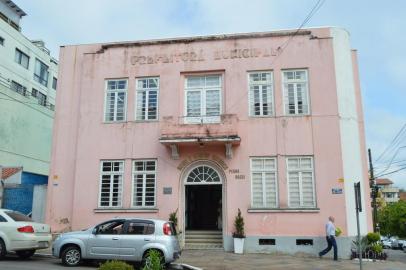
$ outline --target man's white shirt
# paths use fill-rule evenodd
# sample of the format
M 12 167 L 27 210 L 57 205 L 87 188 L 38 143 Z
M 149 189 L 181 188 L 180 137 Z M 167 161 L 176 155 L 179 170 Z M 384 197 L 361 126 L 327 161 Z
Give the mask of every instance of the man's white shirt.
M 334 225 L 330 220 L 326 225 L 326 235 L 329 236 L 335 236 L 335 231 L 336 229 Z

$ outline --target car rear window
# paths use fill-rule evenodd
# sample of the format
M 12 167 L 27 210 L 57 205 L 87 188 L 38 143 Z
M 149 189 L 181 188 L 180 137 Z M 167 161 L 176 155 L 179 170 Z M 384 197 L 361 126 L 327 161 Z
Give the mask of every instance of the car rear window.
M 130 222 L 128 226 L 127 233 L 127 234 L 138 235 L 146 235 L 153 234 L 155 230 L 155 227 L 153 223 L 136 222 L 136 221 L 134 222 Z
M 21 213 L 14 211 L 6 211 L 5 213 L 12 219 L 17 222 L 22 221 L 28 222 L 32 222 L 33 220 L 29 217 Z

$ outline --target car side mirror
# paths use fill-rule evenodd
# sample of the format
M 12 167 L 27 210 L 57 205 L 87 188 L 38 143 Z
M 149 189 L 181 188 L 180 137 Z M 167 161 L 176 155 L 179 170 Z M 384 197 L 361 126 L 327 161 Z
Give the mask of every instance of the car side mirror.
M 96 227 L 92 230 L 92 234 L 96 235 L 98 232 L 98 228 Z

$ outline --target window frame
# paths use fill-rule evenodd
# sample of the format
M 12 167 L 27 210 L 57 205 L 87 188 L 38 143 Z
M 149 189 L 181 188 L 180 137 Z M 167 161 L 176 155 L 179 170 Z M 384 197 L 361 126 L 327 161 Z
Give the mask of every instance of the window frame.
M 127 118 L 128 98 L 128 79 L 126 78 L 119 78 L 115 79 L 105 79 L 104 103 L 103 118 L 103 122 L 106 123 L 120 123 L 127 122 Z M 115 103 L 114 108 L 114 117 L 113 115 L 114 120 L 107 120 L 107 114 L 106 116 L 107 108 L 107 94 L 112 92 L 115 93 L 115 97 L 114 102 Z M 121 92 L 125 93 L 125 98 L 123 112 L 123 120 L 116 120 L 117 118 L 117 94 L 119 93 Z M 125 89 L 119 89 L 109 90 L 108 87 L 108 82 L 111 81 L 123 81 L 121 80 L 126 81 L 126 85 Z
M 158 76 L 149 76 L 145 77 L 138 77 L 136 78 L 135 87 L 135 121 L 142 122 L 152 122 L 159 121 L 159 104 L 160 84 L 160 77 Z M 151 92 L 152 91 L 156 91 L 157 93 L 156 108 L 156 118 L 154 119 L 148 119 L 148 108 L 149 92 Z M 142 119 L 138 119 L 139 116 L 138 111 L 138 93 L 140 92 L 146 92 L 147 96 L 146 108 L 145 109 L 145 117 L 147 118 Z M 138 82 L 147 79 L 157 79 L 158 83 L 158 87 L 156 88 L 145 88 L 139 89 L 138 86 Z
M 248 95 L 248 113 L 249 117 L 258 118 L 263 118 L 274 117 L 275 115 L 275 107 L 274 78 L 273 70 L 259 70 L 257 71 L 248 71 L 247 73 Z M 260 85 L 261 87 L 261 92 L 260 99 L 262 102 L 260 109 L 261 112 L 263 109 L 263 102 L 262 97 L 263 90 L 262 86 L 266 85 L 270 86 L 270 96 L 271 94 L 270 102 L 272 106 L 271 109 L 271 113 L 267 115 L 262 114 L 258 115 L 253 115 L 251 112 L 251 100 L 253 100 L 253 104 L 255 103 L 254 102 L 251 91 L 251 86 L 253 86 L 254 85 Z M 269 84 L 259 83 L 255 83 L 251 84 L 251 81 L 250 76 L 253 74 L 260 74 L 263 73 L 269 73 L 271 77 Z
M 0 37 L 0 45 L 3 46 L 4 46 L 5 39 L 1 36 Z
M 302 156 L 287 156 L 285 162 L 286 160 L 286 173 L 287 185 L 288 207 L 291 208 L 317 208 L 316 188 L 315 179 L 314 157 L 315 156 L 304 155 Z M 310 158 L 311 162 L 312 181 L 313 205 L 311 206 L 304 206 L 303 203 L 303 198 L 302 177 L 302 172 L 308 172 L 311 170 L 307 169 L 304 169 L 300 168 L 295 170 L 291 170 L 290 171 L 288 161 L 289 163 L 289 159 L 301 159 L 304 158 Z M 293 171 L 294 172 L 299 172 L 299 206 L 291 206 L 289 173 Z
M 223 73 L 217 73 L 191 74 L 185 74 L 183 77 L 184 81 L 183 85 L 184 87 L 183 91 L 184 95 L 184 124 L 216 124 L 221 122 L 221 116 L 223 112 L 223 103 L 224 83 Z M 216 90 L 218 88 L 219 92 L 219 115 L 212 116 L 202 115 L 203 109 L 204 107 L 205 112 L 203 113 L 207 114 L 207 106 L 206 97 L 207 90 Z M 206 77 L 210 77 L 211 76 L 219 76 L 219 87 L 214 87 L 206 87 L 206 83 L 203 87 L 188 88 L 187 86 L 188 78 L 195 77 L 204 77 L 206 82 Z M 190 92 L 197 91 L 198 89 L 200 92 L 200 116 L 187 116 L 187 110 L 188 100 L 187 93 Z M 202 94 L 204 91 L 204 99 Z
M 281 72 L 282 80 L 283 100 L 283 104 L 284 116 L 291 116 L 295 117 L 306 116 L 311 114 L 310 92 L 309 85 L 309 72 L 307 68 L 296 68 L 294 69 L 282 69 Z M 295 113 L 293 114 L 289 113 L 287 109 L 287 104 L 289 104 L 288 95 L 288 91 L 287 87 L 285 87 L 288 83 L 290 83 L 285 80 L 285 72 L 296 72 L 299 71 L 303 71 L 305 72 L 306 80 L 304 81 L 294 79 L 290 82 L 295 84 L 295 90 L 294 94 L 295 102 Z M 305 113 L 297 113 L 298 111 L 297 96 L 297 90 L 296 85 L 299 83 L 305 83 L 306 87 L 305 95 L 307 102 L 307 112 Z
M 145 209 L 156 208 L 157 204 L 157 173 L 158 163 L 157 159 L 151 159 L 136 159 L 132 160 L 132 174 L 131 201 L 131 208 L 140 209 Z M 146 174 L 154 174 L 154 204 L 149 206 L 145 205 L 146 185 Z M 136 201 L 135 190 L 136 189 L 135 184 L 135 178 L 134 178 L 136 174 L 142 174 L 143 176 L 143 181 L 142 200 L 142 204 L 141 206 L 135 205 Z M 153 171 L 136 171 L 135 168 L 135 162 L 147 162 L 150 161 L 154 161 L 155 163 L 155 170 Z
M 54 88 L 55 92 L 57 88 L 57 78 L 53 76 L 52 75 L 53 80 L 52 78 L 52 86 L 51 86 L 53 90 Z
M 10 85 L 10 90 L 14 91 L 14 92 L 19 94 L 23 96 L 27 96 L 27 88 L 23 85 L 13 80 L 11 80 Z M 15 88 L 16 87 L 18 88 Z
M 278 208 L 279 206 L 279 195 L 278 174 L 278 161 L 277 157 L 271 156 L 254 156 L 250 157 L 250 177 L 251 199 L 251 208 L 254 209 L 271 209 Z M 265 173 L 270 172 L 275 174 L 275 205 L 269 207 L 265 205 L 266 203 L 261 206 L 256 206 L 255 207 L 254 202 L 253 175 L 253 173 L 258 173 L 260 172 L 262 174 L 261 179 L 262 183 L 262 187 L 267 186 L 263 184 L 265 183 L 264 175 Z M 265 169 L 253 171 L 253 161 L 254 159 L 267 160 L 265 159 L 274 160 L 275 164 L 275 169 L 265 170 Z M 262 194 L 262 198 L 263 202 L 266 202 L 266 193 L 264 189 L 263 188 L 261 192 Z
M 30 57 L 25 53 L 19 49 L 17 48 L 15 48 L 15 59 L 14 59 L 16 63 L 28 70 L 29 68 Z M 24 56 L 27 60 L 27 62 L 26 66 L 22 64 L 22 60 Z
M 42 85 L 46 87 L 48 87 L 49 79 L 49 74 L 50 76 L 49 70 L 49 66 L 47 65 L 42 61 L 37 58 L 35 58 L 34 71 L 34 81 L 35 81 Z M 46 68 L 46 80 L 40 76 L 42 75 L 40 74 L 36 74 L 37 61 L 39 63 L 42 71 L 42 66 L 45 66 Z
M 98 203 L 98 207 L 101 208 L 107 208 L 105 209 L 114 208 L 121 208 L 123 204 L 123 196 L 125 177 L 125 160 L 100 160 L 100 167 L 99 182 Z M 121 191 L 120 203 L 116 206 L 112 206 L 112 197 L 109 197 L 109 205 L 107 206 L 103 206 L 101 205 L 102 191 L 102 178 L 104 174 L 106 174 L 110 175 L 110 184 L 111 186 L 112 176 L 116 174 L 122 176 L 121 181 Z M 111 163 L 118 162 L 122 162 L 122 171 L 118 172 L 111 171 L 109 172 L 103 172 L 103 163 L 106 162 L 113 162 Z M 109 196 L 111 196 L 112 195 L 112 191 L 110 190 Z

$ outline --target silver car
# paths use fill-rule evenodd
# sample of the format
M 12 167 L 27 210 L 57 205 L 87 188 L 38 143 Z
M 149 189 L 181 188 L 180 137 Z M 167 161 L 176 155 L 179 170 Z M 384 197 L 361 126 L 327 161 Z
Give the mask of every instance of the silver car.
M 180 257 L 181 252 L 175 227 L 171 222 L 153 219 L 123 218 L 116 218 L 97 225 L 86 230 L 61 234 L 54 242 L 52 248 L 53 256 L 61 258 L 63 264 L 67 266 L 75 266 L 79 265 L 82 259 L 94 259 L 109 260 L 113 259 L 120 260 L 140 262 L 148 261 L 149 251 L 156 250 L 160 252 L 162 262 L 167 264 L 174 261 Z

